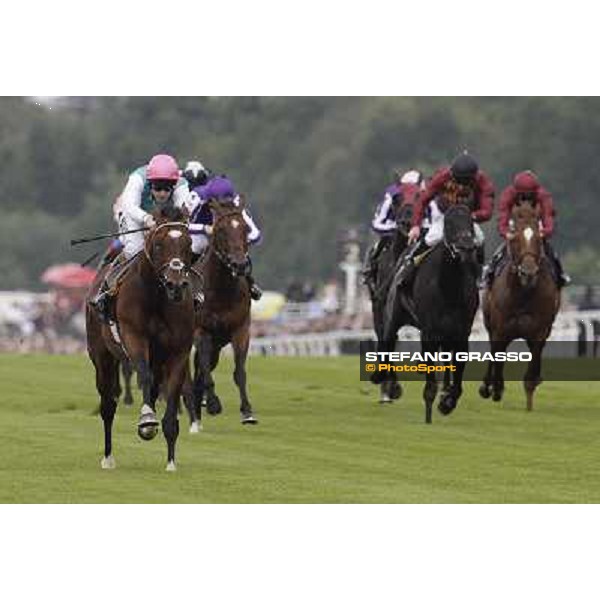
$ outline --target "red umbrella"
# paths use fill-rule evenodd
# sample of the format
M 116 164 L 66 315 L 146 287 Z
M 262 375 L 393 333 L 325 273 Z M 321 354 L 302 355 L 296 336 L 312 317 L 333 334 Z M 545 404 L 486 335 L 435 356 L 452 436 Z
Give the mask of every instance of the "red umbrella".
M 50 267 L 42 274 L 41 279 L 43 282 L 51 286 L 63 288 L 88 288 L 94 280 L 96 276 L 96 271 L 89 267 L 84 267 L 75 263 L 66 263 L 68 264 L 55 265 Z

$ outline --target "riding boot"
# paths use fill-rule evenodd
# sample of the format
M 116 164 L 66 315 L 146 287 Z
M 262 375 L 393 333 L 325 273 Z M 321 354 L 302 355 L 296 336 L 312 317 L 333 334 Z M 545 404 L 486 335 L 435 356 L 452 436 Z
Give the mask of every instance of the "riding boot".
M 382 237 L 370 247 L 366 255 L 364 266 L 362 272 L 362 283 L 367 286 L 372 295 L 375 288 L 378 273 L 377 262 L 382 252 L 388 244 L 388 238 Z
M 259 301 L 263 294 L 262 290 L 255 281 L 252 275 L 247 275 L 246 277 L 250 288 L 250 295 L 253 301 Z
M 380 239 L 371 246 L 369 248 L 366 254 L 362 272 L 362 283 L 371 289 L 375 282 L 376 270 L 375 258 L 378 254 Z
M 481 285 L 482 289 L 490 288 L 495 278 L 497 268 L 503 259 L 506 247 L 503 243 L 494 253 L 489 263 L 484 266 L 482 276 L 482 283 Z
M 571 277 L 565 272 L 561 261 L 556 252 L 547 239 L 545 241 L 545 247 L 548 254 L 553 264 L 557 283 L 560 288 L 570 285 L 571 281 Z
M 108 324 L 110 321 L 110 299 L 113 293 L 113 288 L 119 277 L 123 268 L 128 262 L 123 254 L 119 253 L 116 259 L 112 262 L 103 282 L 95 296 L 89 300 L 89 304 L 96 310 L 101 321 Z
M 423 236 L 417 242 L 410 246 L 408 250 L 402 259 L 400 266 L 396 274 L 395 281 L 396 285 L 400 287 L 408 283 L 412 278 L 416 270 L 415 260 L 421 252 L 428 248 Z
M 108 300 L 109 298 L 109 287 L 105 279 L 94 297 L 89 300 L 89 304 L 97 313 L 100 319 L 103 323 L 108 324 L 109 320 Z

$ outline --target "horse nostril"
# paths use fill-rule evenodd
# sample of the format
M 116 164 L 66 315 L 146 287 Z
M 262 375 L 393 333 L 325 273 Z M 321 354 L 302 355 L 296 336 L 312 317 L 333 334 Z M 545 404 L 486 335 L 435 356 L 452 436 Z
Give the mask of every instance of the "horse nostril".
M 185 289 L 186 289 L 190 286 L 190 282 L 186 280 L 182 282 L 182 288 Z

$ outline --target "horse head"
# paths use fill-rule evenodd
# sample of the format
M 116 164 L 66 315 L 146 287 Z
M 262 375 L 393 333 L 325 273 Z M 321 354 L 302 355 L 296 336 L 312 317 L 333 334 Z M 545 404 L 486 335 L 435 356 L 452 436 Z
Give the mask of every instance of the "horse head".
M 525 202 L 514 206 L 511 213 L 510 228 L 507 238 L 508 251 L 513 271 L 517 274 L 520 284 L 524 287 L 532 287 L 536 285 L 542 259 L 544 255 L 542 238 L 539 227 L 540 211 L 539 207 Z
M 471 213 L 470 209 L 465 204 L 454 204 L 447 209 L 444 218 L 444 229 L 443 242 L 452 259 L 465 263 L 473 263 L 476 249 L 475 242 L 475 235 Z
M 145 256 L 152 267 L 160 283 L 164 287 L 169 301 L 180 302 L 184 297 L 185 291 L 190 288 L 189 272 L 192 260 L 191 240 L 186 222 L 170 221 L 160 218 L 157 225 L 147 236 L 145 244 Z
M 419 186 L 407 186 L 404 186 L 403 193 L 393 197 L 393 203 L 395 218 L 398 233 L 407 238 L 411 225 L 414 211 L 414 207 L 419 191 Z
M 213 215 L 213 231 L 210 247 L 221 262 L 230 272 L 233 277 L 243 277 L 250 274 L 251 264 L 248 252 L 248 226 L 244 218 L 243 211 L 245 207 L 245 200 L 241 195 L 238 202 L 226 202 L 211 200 L 209 206 Z

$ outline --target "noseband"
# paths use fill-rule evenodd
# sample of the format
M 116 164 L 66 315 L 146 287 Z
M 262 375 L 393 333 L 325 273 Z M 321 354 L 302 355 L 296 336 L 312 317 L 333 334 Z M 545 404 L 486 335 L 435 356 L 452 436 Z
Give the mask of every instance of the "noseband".
M 515 256 L 509 243 L 507 245 L 509 258 L 513 269 L 520 278 L 526 277 L 527 275 L 523 269 L 523 262 L 528 256 L 532 258 L 538 270 L 539 270 L 541 262 L 544 257 L 543 251 L 539 256 L 535 253 L 531 251 L 526 251 L 521 254 L 520 257 Z M 520 232 L 524 234 L 527 228 L 531 228 L 532 232 L 534 231 L 534 226 L 529 225 Z M 517 235 L 516 231 L 513 235 Z
M 242 276 L 238 271 L 237 265 L 235 265 L 227 254 L 219 249 L 214 236 L 214 230 L 213 233 L 213 239 L 212 250 L 220 261 L 234 278 Z M 242 223 L 244 220 L 242 212 L 238 210 L 232 210 L 225 213 L 218 215 L 214 222 L 213 227 L 215 230 L 219 223 L 221 221 L 225 218 L 234 216 L 239 218 Z M 244 257 L 244 265 L 249 264 L 249 255 L 246 249 Z
M 187 228 L 186 223 L 176 222 L 167 222 L 159 225 L 151 232 L 149 243 L 144 245 L 144 251 L 146 258 L 151 266 L 161 285 L 161 286 L 165 287 L 167 282 L 165 276 L 168 271 L 177 272 L 175 273 L 183 272 L 183 277 L 187 279 L 189 276 L 189 269 L 181 258 L 177 257 L 172 258 L 161 266 L 157 268 L 152 260 L 148 251 L 148 246 L 151 246 L 154 240 L 155 235 L 163 228 Z

